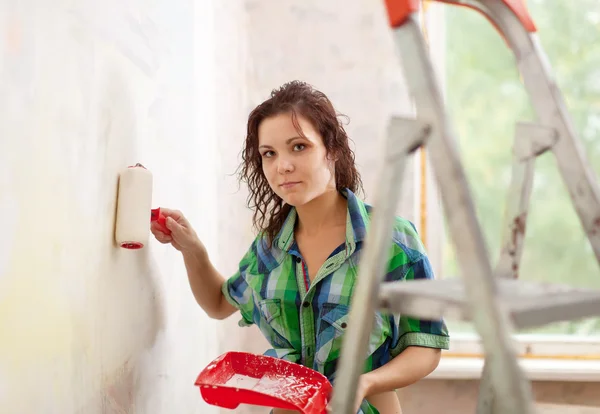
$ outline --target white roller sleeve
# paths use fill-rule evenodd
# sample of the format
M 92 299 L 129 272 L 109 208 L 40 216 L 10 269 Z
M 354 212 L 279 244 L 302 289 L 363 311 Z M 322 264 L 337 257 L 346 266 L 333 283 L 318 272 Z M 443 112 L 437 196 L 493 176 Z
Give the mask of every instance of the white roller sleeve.
M 152 197 L 152 187 L 153 181 L 151 172 L 140 166 L 127 168 L 120 174 L 117 204 L 117 211 L 115 235 L 117 244 L 125 248 L 140 248 L 148 243 L 150 226 L 150 221 Z

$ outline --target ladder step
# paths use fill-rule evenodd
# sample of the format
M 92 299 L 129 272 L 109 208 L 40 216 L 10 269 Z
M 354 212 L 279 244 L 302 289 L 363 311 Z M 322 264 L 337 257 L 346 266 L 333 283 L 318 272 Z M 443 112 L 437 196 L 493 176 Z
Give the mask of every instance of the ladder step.
M 577 288 L 558 284 L 544 283 L 498 278 L 496 282 L 499 302 L 505 306 L 516 329 L 523 329 L 537 327 L 560 321 L 575 320 L 600 315 L 600 290 Z M 418 318 L 433 320 L 443 318 L 467 321 L 471 320 L 467 302 L 463 278 L 443 280 L 424 280 L 389 282 L 381 284 L 379 296 L 379 309 L 383 311 L 406 314 Z

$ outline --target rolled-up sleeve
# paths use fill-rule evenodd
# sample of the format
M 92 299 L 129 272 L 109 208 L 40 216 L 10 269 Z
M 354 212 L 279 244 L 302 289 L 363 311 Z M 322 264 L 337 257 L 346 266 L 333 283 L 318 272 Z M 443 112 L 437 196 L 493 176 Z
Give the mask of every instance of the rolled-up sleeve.
M 392 355 L 396 356 L 409 346 L 417 346 L 442 349 L 449 349 L 449 335 L 447 327 L 443 319 L 437 320 L 428 320 L 415 318 L 407 315 L 400 314 L 393 315 L 392 334 Z M 397 266 L 393 267 L 386 275 L 386 281 L 390 282 L 405 281 L 409 283 L 413 280 L 434 279 L 433 271 L 429 259 L 425 254 L 421 254 L 417 259 L 404 264 L 401 260 L 392 261 L 392 263 L 396 262 Z
M 254 304 L 252 290 L 247 281 L 246 277 L 247 273 L 247 269 L 255 265 L 257 257 L 255 253 L 255 242 L 241 260 L 238 266 L 238 270 L 228 279 L 223 284 L 221 289 L 227 301 L 240 311 L 242 317 L 238 324 L 241 326 L 249 326 L 253 324 Z

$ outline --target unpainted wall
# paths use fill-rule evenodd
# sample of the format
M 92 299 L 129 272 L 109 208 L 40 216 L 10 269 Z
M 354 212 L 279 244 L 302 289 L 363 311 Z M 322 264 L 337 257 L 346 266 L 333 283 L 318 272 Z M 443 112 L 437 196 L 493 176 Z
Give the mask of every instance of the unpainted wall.
M 194 383 L 197 374 L 217 353 L 216 327 L 199 309 L 191 296 L 180 255 L 153 242 L 140 251 L 125 251 L 114 244 L 115 211 L 119 170 L 140 161 L 155 175 L 153 204 L 178 208 L 187 212 L 210 249 L 216 241 L 216 190 L 209 183 L 215 171 L 216 154 L 205 151 L 199 128 L 209 129 L 203 140 L 212 140 L 214 95 L 203 94 L 214 75 L 210 2 L 174 1 L 9 1 L 0 2 L 0 224 L 2 231 L 0 254 L 0 412 L 20 414 L 209 413 L 218 411 L 202 402 Z M 196 59 L 204 63 L 201 71 L 194 65 Z

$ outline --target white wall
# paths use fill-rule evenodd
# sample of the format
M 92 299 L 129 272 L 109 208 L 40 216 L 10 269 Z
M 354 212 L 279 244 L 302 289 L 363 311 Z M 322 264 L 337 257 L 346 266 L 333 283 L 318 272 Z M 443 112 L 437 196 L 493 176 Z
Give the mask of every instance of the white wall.
M 388 24 L 383 1 L 355 0 L 341 2 L 288 0 L 275 3 L 265 0 L 247 0 L 249 53 L 252 59 L 251 100 L 256 104 L 266 97 L 270 90 L 289 80 L 298 79 L 307 81 L 326 93 L 339 111 L 349 116 L 350 120 L 347 130 L 354 143 L 358 165 L 362 173 L 368 200 L 374 196 L 376 173 L 381 160 L 381 147 L 387 121 L 392 114 L 410 114 L 410 105 L 399 62 Z M 412 215 L 412 205 L 407 205 L 402 214 Z
M 115 246 L 113 236 L 118 171 L 135 162 L 143 162 L 155 175 L 154 204 L 181 208 L 193 220 L 209 249 L 215 248 L 217 228 L 213 223 L 216 212 L 215 153 L 216 149 L 204 145 L 214 131 L 213 100 L 209 87 L 215 70 L 212 54 L 212 2 L 168 1 L 83 0 L 78 2 L 31 0 L 0 2 L 0 275 L 0 413 L 28 413 L 209 413 L 217 411 L 202 402 L 194 381 L 200 370 L 217 354 L 215 328 L 193 301 L 179 254 L 154 243 L 142 251 L 124 251 Z

